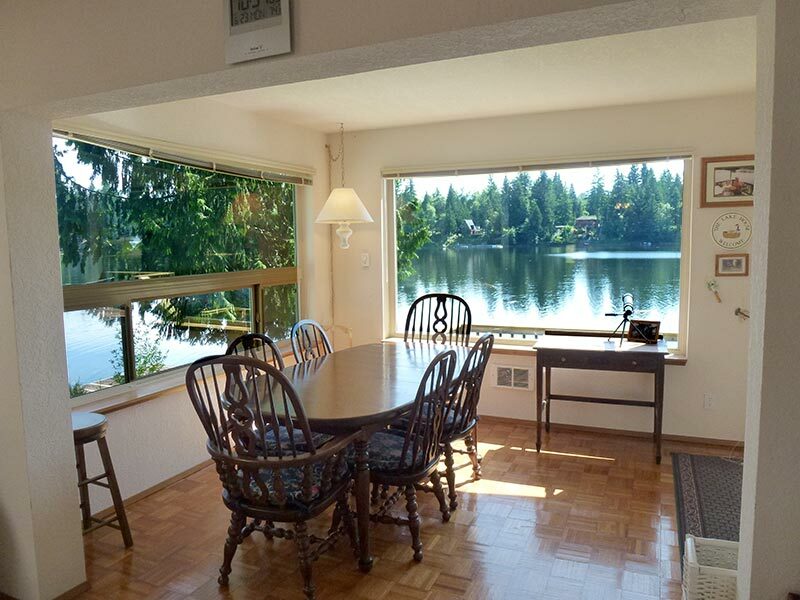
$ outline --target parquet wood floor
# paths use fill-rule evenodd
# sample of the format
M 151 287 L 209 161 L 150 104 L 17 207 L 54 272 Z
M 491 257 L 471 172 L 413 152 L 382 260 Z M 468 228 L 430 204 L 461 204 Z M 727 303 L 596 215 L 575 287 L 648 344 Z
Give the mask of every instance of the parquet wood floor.
M 648 439 L 575 431 L 555 431 L 546 437 L 542 455 L 535 454 L 535 426 L 494 420 L 480 427 L 483 479 L 473 483 L 466 456 L 458 463 L 459 507 L 449 523 L 441 523 L 435 497 L 420 493 L 424 562 L 414 563 L 407 528 L 373 524 L 374 569 L 367 576 L 359 572 L 345 540 L 313 565 L 319 599 L 453 600 L 457 599 L 620 600 L 680 599 L 680 572 L 670 451 L 728 455 L 734 452 L 727 448 L 666 442 L 662 466 L 653 461 L 653 447 Z M 245 540 L 234 560 L 229 589 L 220 589 L 216 582 L 229 516 L 220 499 L 220 486 L 213 467 L 208 467 L 128 507 L 135 546 L 125 551 L 118 531 L 104 528 L 85 537 L 89 589 L 81 599 L 142 598 L 167 600 L 229 598 L 302 599 L 301 582 L 292 541 L 268 541 L 258 533 Z M 327 517 L 310 522 L 312 531 L 320 534 L 330 521 Z

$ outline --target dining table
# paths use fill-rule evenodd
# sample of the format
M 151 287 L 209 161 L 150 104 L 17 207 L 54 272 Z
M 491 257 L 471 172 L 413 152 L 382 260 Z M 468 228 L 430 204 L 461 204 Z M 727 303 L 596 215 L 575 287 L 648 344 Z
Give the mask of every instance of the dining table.
M 359 568 L 366 573 L 370 570 L 373 562 L 369 539 L 370 507 L 369 441 L 373 433 L 383 429 L 412 408 L 422 376 L 433 358 L 442 351 L 452 350 L 456 351 L 457 360 L 455 372 L 457 377 L 469 351 L 467 346 L 452 346 L 422 342 L 409 342 L 389 340 L 336 351 L 323 356 L 286 367 L 283 371 L 295 388 L 301 401 L 311 429 L 316 432 L 338 435 L 357 433 L 354 444 L 355 474 L 355 493 L 359 546 Z

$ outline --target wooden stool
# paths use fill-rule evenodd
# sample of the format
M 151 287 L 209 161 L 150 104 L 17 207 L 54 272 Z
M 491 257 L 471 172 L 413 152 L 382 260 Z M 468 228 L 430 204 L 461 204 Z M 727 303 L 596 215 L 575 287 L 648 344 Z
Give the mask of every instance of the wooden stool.
M 103 526 L 109 526 L 121 531 L 125 546 L 129 547 L 133 545 L 131 534 L 124 507 L 118 486 L 105 436 L 107 428 L 107 418 L 100 413 L 72 413 L 72 424 L 75 446 L 83 530 L 84 534 Z M 107 488 L 111 494 L 115 511 L 115 515 L 105 519 L 94 518 L 91 513 L 88 486 L 91 484 Z M 84 445 L 96 441 L 104 469 L 104 474 L 87 478 Z M 106 478 L 106 482 L 100 481 Z

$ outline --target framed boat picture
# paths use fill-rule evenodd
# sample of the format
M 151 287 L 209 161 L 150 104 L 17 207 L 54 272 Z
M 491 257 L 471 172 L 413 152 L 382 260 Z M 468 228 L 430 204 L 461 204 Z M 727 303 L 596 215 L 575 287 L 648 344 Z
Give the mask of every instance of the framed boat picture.
M 717 254 L 715 257 L 716 266 L 714 275 L 720 277 L 725 276 L 749 276 L 749 254 L 743 253 L 741 254 Z
M 755 181 L 754 180 L 755 164 L 754 155 L 740 155 L 738 156 L 708 157 L 702 158 L 701 179 L 701 197 L 700 208 L 719 207 L 753 206 Z

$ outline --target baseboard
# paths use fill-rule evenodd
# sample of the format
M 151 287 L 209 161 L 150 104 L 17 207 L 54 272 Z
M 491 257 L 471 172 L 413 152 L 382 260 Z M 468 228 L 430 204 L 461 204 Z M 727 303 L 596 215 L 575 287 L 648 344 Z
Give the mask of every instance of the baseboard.
M 173 476 L 161 482 L 127 498 L 122 502 L 126 507 L 155 493 L 160 491 L 169 486 L 213 464 L 213 460 L 209 459 L 199 464 Z M 97 518 L 102 519 L 109 516 L 114 513 L 114 507 L 111 506 L 93 515 Z
M 551 430 L 560 431 L 570 431 L 587 432 L 639 438 L 652 438 L 652 432 L 646 432 L 630 430 L 605 428 L 561 423 L 551 423 Z M 744 445 L 742 441 L 667 434 L 662 434 L 662 440 L 706 445 L 723 446 L 727 447 Z M 536 425 L 536 420 L 531 420 L 485 415 L 481 415 L 480 420 L 484 423 L 504 423 L 524 425 Z
M 88 581 L 84 581 L 84 582 L 75 586 L 69 590 L 57 596 L 56 596 L 54 600 L 71 600 L 77 597 L 81 594 L 89 590 L 90 588 Z

